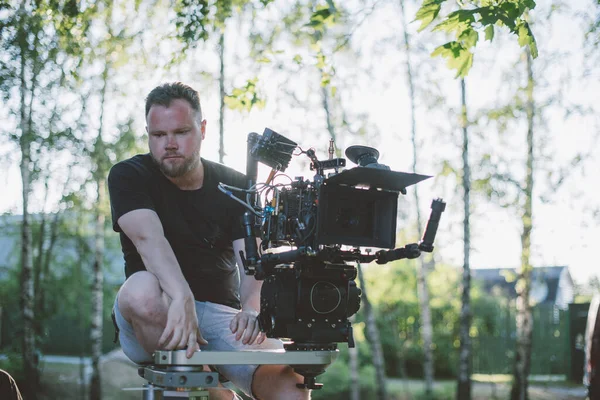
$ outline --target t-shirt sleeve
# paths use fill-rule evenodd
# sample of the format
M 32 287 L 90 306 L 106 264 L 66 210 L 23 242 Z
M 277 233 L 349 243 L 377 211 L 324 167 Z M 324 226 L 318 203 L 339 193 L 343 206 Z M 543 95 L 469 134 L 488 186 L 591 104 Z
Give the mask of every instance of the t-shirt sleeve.
M 131 165 L 124 163 L 118 163 L 111 168 L 108 177 L 108 185 L 113 226 L 113 230 L 117 232 L 122 232 L 117 222 L 120 217 L 131 211 L 139 209 L 155 209 L 153 201 L 148 189 L 147 181 L 141 172 Z

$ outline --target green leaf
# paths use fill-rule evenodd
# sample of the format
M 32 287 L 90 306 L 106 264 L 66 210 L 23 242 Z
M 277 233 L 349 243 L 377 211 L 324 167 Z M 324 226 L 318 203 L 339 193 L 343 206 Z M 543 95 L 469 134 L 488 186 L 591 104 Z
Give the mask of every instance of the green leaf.
M 326 58 L 324 54 L 323 53 L 319 53 L 318 55 L 317 53 L 317 62 L 316 64 L 317 68 L 321 69 L 321 70 L 325 68 L 327 64 L 326 63 Z
M 464 47 L 469 48 L 474 47 L 477 43 L 479 36 L 478 32 L 475 29 L 469 28 L 465 30 L 459 35 L 458 40 L 459 41 L 464 44 Z
M 475 15 L 474 10 L 458 10 L 448 15 L 446 20 L 438 24 L 432 31 L 436 31 L 455 32 L 457 38 L 467 30 L 472 28 L 475 22 Z
M 525 45 L 530 47 L 531 54 L 533 58 L 537 58 L 538 54 L 537 44 L 534 37 L 529 25 L 527 22 L 523 21 L 517 27 L 518 42 L 520 46 L 524 47 Z
M 481 7 L 474 10 L 475 13 L 479 15 L 480 18 L 478 22 L 483 26 L 487 26 L 495 24 L 499 20 L 498 13 L 498 8 L 490 6 L 484 6 L 486 7 Z
M 227 106 L 232 109 L 242 111 L 249 111 L 254 107 L 263 108 L 265 104 L 265 100 L 261 98 L 257 90 L 258 78 L 248 79 L 245 86 L 243 87 L 234 88 L 231 95 L 227 95 L 224 100 Z
M 433 20 L 437 17 L 439 13 L 441 8 L 441 3 L 446 0 L 425 0 L 416 14 L 414 21 L 421 21 L 421 25 L 418 29 L 419 32 L 423 30 L 429 26 Z
M 431 54 L 432 57 L 441 56 L 447 59 L 447 64 L 449 68 L 457 70 L 457 74 L 456 77 L 465 77 L 472 66 L 473 60 L 473 53 L 467 49 L 459 42 L 453 41 L 438 47 Z
M 329 7 L 320 7 L 314 12 L 313 12 L 310 18 L 310 22 L 307 25 L 316 29 L 317 30 L 323 30 L 328 23 L 333 22 L 333 18 L 335 14 Z
M 293 60 L 296 64 L 301 65 L 303 60 L 302 56 L 298 54 L 296 54 L 293 58 Z
M 525 8 L 531 10 L 535 8 L 536 4 L 534 0 L 521 0 L 521 5 Z
M 492 41 L 494 36 L 494 25 L 488 25 L 485 29 L 485 40 Z

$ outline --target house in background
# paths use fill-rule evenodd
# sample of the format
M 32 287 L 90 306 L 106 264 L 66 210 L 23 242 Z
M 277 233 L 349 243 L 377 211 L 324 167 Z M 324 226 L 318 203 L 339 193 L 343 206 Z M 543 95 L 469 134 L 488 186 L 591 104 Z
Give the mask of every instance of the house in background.
M 545 304 L 552 305 L 561 310 L 567 310 L 569 303 L 573 303 L 574 297 L 574 283 L 567 266 L 549 266 L 545 267 L 536 267 L 532 269 L 531 280 L 532 282 L 530 296 L 532 305 Z M 487 293 L 501 295 L 511 298 L 516 298 L 516 291 L 515 286 L 517 279 L 517 271 L 513 268 L 495 268 L 489 269 L 485 268 L 477 269 L 473 268 L 471 271 L 474 282 L 480 282 Z

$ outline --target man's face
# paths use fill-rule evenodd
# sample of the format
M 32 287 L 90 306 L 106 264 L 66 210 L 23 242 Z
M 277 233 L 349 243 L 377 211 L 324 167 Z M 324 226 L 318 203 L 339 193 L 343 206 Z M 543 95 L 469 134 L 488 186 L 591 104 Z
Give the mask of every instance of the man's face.
M 147 130 L 149 137 L 149 149 L 152 157 L 165 175 L 172 178 L 181 177 L 198 166 L 200 161 L 200 153 L 201 143 L 204 138 L 206 121 L 201 121 L 199 115 L 186 100 L 176 99 L 171 102 L 169 107 L 158 105 L 152 105 L 147 116 Z

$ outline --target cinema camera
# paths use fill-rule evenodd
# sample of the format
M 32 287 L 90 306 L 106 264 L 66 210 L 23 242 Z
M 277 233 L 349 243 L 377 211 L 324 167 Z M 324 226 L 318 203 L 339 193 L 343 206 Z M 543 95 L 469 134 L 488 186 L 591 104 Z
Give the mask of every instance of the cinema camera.
M 399 193 L 406 194 L 406 188 L 431 176 L 397 172 L 377 162 L 379 153 L 376 149 L 364 146 L 350 146 L 344 154 L 358 167 L 342 170 L 346 164 L 345 158 L 333 158 L 334 144 L 330 140 L 328 160 L 319 160 L 313 149 L 304 151 L 294 142 L 267 128 L 262 135 L 253 132 L 248 135 L 246 172 L 248 183 L 246 188 L 236 188 L 220 184 L 221 190 L 234 198 L 233 192 L 238 192 L 238 199 L 247 209 L 242 222 L 245 232 L 245 255 L 241 253 L 245 273 L 263 281 L 261 292 L 260 327 L 268 337 L 287 339 L 285 350 L 314 351 L 335 350 L 338 343 L 347 342 L 350 347 L 354 346 L 351 324 L 348 319 L 359 310 L 361 293 L 354 280 L 357 274 L 356 262 L 363 263 L 374 261 L 380 264 L 404 258 L 411 259 L 419 257 L 422 251 L 431 253 L 441 214 L 445 208 L 445 203 L 439 199 L 433 201 L 431 215 L 421 242 L 394 249 L 396 242 L 397 201 Z M 292 156 L 302 154 L 310 157 L 310 169 L 316 173 L 311 181 L 298 176 L 288 184 L 274 184 L 275 176 L 281 176 L 288 166 Z M 258 162 L 273 168 L 265 183 L 257 183 Z M 288 245 L 291 250 L 276 252 L 271 249 L 284 248 Z M 383 249 L 371 254 L 370 247 Z M 314 379 L 306 386 L 314 388 Z M 326 170 L 334 170 L 326 177 Z M 265 206 L 261 206 L 263 194 Z M 262 240 L 259 248 L 257 238 Z
M 190 399 L 208 399 L 208 388 L 216 388 L 219 380 L 217 373 L 204 371 L 202 365 L 245 364 L 288 364 L 305 379 L 299 388 L 318 389 L 323 386 L 315 381 L 338 356 L 337 343 L 347 343 L 350 348 L 354 346 L 351 324 L 348 319 L 359 310 L 361 293 L 354 280 L 357 275 L 356 263 L 376 262 L 382 264 L 398 259 L 419 257 L 422 252 L 433 252 L 433 243 L 445 203 L 439 199 L 433 201 L 431 215 L 421 241 L 395 249 L 398 193 L 406 194 L 406 188 L 430 177 L 416 174 L 396 172 L 377 162 L 379 154 L 376 149 L 364 146 L 350 146 L 344 154 L 358 167 L 343 170 L 346 159 L 333 157 L 334 145 L 330 140 L 328 160 L 319 160 L 312 149 L 304 151 L 294 142 L 266 128 L 263 134 L 249 133 L 247 145 L 247 187 L 239 188 L 219 184 L 220 190 L 246 207 L 242 222 L 245 233 L 245 255 L 241 253 L 245 273 L 263 281 L 261 292 L 260 327 L 268 337 L 284 339 L 284 349 L 257 351 L 198 351 L 188 360 L 184 350 L 154 352 L 154 363 L 140 367 L 139 374 L 148 381 L 144 391 L 144 400 L 159 400 L 183 397 Z M 299 177 L 286 184 L 274 183 L 275 178 L 282 177 L 296 148 L 311 159 L 310 169 L 316 172 L 312 181 Z M 265 183 L 256 183 L 259 162 L 273 168 Z M 374 253 L 367 248 L 380 248 Z M 333 170 L 326 178 L 325 171 Z M 264 208 L 260 205 L 264 197 Z

